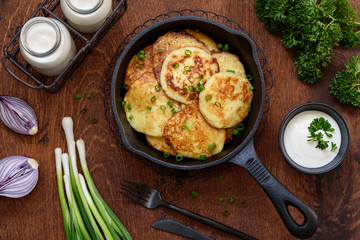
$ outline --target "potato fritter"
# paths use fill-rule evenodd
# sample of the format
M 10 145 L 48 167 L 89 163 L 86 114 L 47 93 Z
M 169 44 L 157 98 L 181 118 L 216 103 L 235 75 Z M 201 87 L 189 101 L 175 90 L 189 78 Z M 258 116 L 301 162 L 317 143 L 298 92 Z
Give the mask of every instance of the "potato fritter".
M 245 78 L 232 73 L 219 73 L 212 76 L 205 85 L 205 90 L 200 93 L 199 98 L 199 104 L 200 110 L 207 122 L 217 128 L 229 128 L 234 126 L 245 118 L 250 110 L 251 103 L 253 95 L 253 88 L 250 82 Z
M 211 76 L 219 71 L 217 60 L 208 53 L 202 49 L 194 47 L 186 47 L 175 50 L 168 55 L 164 61 L 160 77 L 161 85 L 168 96 L 180 102 L 187 104 L 193 103 L 198 101 L 198 88 L 205 83 Z
M 124 107 L 127 118 L 131 126 L 137 131 L 149 135 L 158 137 L 163 136 L 164 125 L 173 114 L 171 110 L 173 107 L 176 111 L 180 110 L 180 105 L 169 98 L 159 86 L 152 72 L 145 72 L 138 80 L 133 82 L 124 97 L 125 105 Z M 172 102 L 172 108 L 168 105 L 169 101 Z
M 218 153 L 221 152 L 224 146 L 226 138 L 226 129 L 218 129 L 211 126 L 203 117 L 199 109 L 198 103 L 194 103 L 189 105 L 188 105 L 182 110 L 174 114 L 167 123 L 164 130 L 164 136 L 167 142 L 175 152 L 189 158 L 199 159 L 200 155 L 205 155 L 209 157 Z

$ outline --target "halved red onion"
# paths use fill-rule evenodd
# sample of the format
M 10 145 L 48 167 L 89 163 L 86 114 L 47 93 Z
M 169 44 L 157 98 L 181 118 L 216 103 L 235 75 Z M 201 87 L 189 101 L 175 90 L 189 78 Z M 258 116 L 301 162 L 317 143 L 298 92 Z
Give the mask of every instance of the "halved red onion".
M 35 135 L 38 130 L 38 123 L 36 115 L 33 109 L 28 103 L 21 99 L 16 97 L 8 96 L 0 96 L 0 118 L 4 123 L 4 124 L 15 132 L 26 135 Z
M 0 196 L 3 196 L 11 198 L 19 198 L 25 196 L 31 192 L 35 187 L 38 181 L 38 169 L 39 163 L 35 160 L 24 156 L 16 155 L 6 157 L 0 160 Z

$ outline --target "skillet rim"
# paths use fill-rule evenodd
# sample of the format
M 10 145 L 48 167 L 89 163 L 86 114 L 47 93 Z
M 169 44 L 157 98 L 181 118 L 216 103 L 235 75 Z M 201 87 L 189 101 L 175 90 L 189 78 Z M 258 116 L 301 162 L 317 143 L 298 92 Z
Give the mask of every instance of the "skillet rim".
M 178 16 L 162 20 L 147 27 L 137 34 L 127 43 L 117 61 L 113 72 L 111 86 L 111 103 L 116 121 L 123 144 L 131 151 L 151 161 L 166 167 L 183 170 L 196 170 L 214 166 L 232 159 L 236 155 L 241 153 L 241 149 L 242 151 L 254 137 L 256 131 L 260 123 L 264 111 L 266 90 L 265 89 L 264 77 L 263 73 L 254 42 L 250 37 L 243 33 L 210 19 L 196 16 Z M 206 24 L 215 25 L 215 27 L 223 29 L 233 36 L 239 36 L 245 39 L 250 44 L 252 56 L 251 56 L 256 66 L 260 78 L 261 92 L 261 98 L 259 110 L 252 128 L 243 141 L 231 151 L 224 156 L 210 162 L 206 162 L 196 165 L 189 165 L 181 161 L 181 165 L 164 161 L 159 158 L 152 156 L 146 152 L 138 149 L 131 145 L 128 141 L 122 122 L 120 121 L 117 106 L 115 100 L 115 94 L 118 73 L 122 63 L 128 52 L 136 42 L 149 32 L 166 24 L 182 21 L 190 21 L 205 22 Z

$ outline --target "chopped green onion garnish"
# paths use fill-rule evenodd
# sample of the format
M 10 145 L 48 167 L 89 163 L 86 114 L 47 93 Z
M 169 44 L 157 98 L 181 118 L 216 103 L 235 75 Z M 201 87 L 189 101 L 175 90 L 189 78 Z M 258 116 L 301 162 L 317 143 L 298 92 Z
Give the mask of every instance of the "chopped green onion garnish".
M 220 180 L 224 177 L 222 175 L 219 175 L 219 180 Z
M 91 123 L 97 123 L 98 121 L 98 119 L 96 118 L 92 118 Z
M 193 53 L 189 50 L 185 50 L 185 55 L 187 56 L 189 56 Z
M 144 56 L 145 52 L 144 50 L 140 50 L 139 53 L 139 54 L 143 54 Z
M 179 63 L 175 63 L 172 65 L 174 69 L 178 68 L 180 66 Z
M 128 103 L 126 107 L 130 110 L 131 110 L 131 105 L 129 104 Z
M 219 197 L 219 200 L 218 198 L 219 202 L 223 202 L 224 201 L 223 197 Z
M 221 44 L 218 44 L 218 48 L 221 49 L 223 48 L 223 44 L 219 43 Z
M 250 81 L 253 79 L 251 75 L 246 75 L 246 78 Z
M 86 113 L 87 112 L 87 108 L 83 108 L 82 110 L 81 108 L 81 113 Z
M 145 57 L 145 55 L 143 54 L 139 54 L 138 57 L 140 59 L 144 59 Z
M 205 89 L 204 85 L 202 84 L 200 84 L 198 90 L 201 91 Z
M 248 108 L 249 112 L 251 109 L 251 105 L 249 103 Z
M 185 86 L 183 89 L 183 93 L 185 94 L 189 91 L 188 90 Z
M 189 91 L 194 91 L 195 90 L 193 86 L 191 85 L 188 86 Z
M 254 88 L 253 86 L 249 86 L 251 87 L 249 88 L 251 91 L 255 89 Z
M 224 51 L 226 51 L 226 53 L 229 49 L 229 45 L 227 44 L 225 44 L 223 50 Z
M 205 96 L 205 100 L 208 101 L 210 101 L 212 99 L 212 95 L 208 94 Z
M 173 108 L 172 107 L 171 111 L 174 115 L 176 112 L 177 111 Z
M 86 96 L 89 100 L 91 97 L 92 96 L 88 93 L 87 92 Z
M 204 77 L 204 74 L 200 74 L 199 77 L 200 79 L 204 79 L 205 75 Z M 201 82 L 201 84 L 202 84 L 202 83 Z
M 135 60 L 134 62 L 134 66 L 137 68 L 143 68 L 144 66 L 144 62 L 143 61 L 139 61 Z
M 202 161 L 206 160 L 207 156 L 204 154 L 202 154 L 197 158 Z
M 198 197 L 199 195 L 199 194 L 196 190 L 192 190 L 191 193 L 192 196 L 194 197 Z
M 236 73 L 235 72 L 235 70 L 226 70 L 226 72 Z
M 247 201 L 241 201 L 240 204 L 241 207 L 246 207 L 247 205 Z
M 215 101 L 215 105 L 216 107 L 220 107 L 222 105 L 217 101 Z
M 166 106 L 162 105 L 160 107 L 161 110 L 165 111 L 166 110 Z
M 129 89 L 130 85 L 129 83 L 124 83 L 123 88 L 125 89 Z
M 151 97 L 150 101 L 153 102 L 157 101 L 156 100 L 156 96 L 152 96 L 154 97 Z
M 184 123 L 183 126 L 188 130 L 192 129 L 191 128 L 191 127 L 188 123 Z
M 170 101 L 169 100 L 168 104 L 171 109 L 172 107 L 172 102 Z
M 239 130 L 243 130 L 244 129 L 244 125 L 241 123 L 238 124 L 236 129 Z
M 227 201 L 230 203 L 233 203 L 235 200 L 235 198 L 231 198 Z
M 223 212 L 223 213 L 225 216 L 229 215 L 229 210 L 228 209 L 224 209 Z
M 199 29 L 195 29 L 195 32 L 198 33 L 201 31 Z
M 78 99 L 82 98 L 82 94 L 75 94 L 75 98 Z
M 126 101 L 122 101 L 122 107 L 125 107 L 126 105 Z
M 232 135 L 238 135 L 239 134 L 239 130 L 235 129 L 234 129 L 232 133 L 234 134 Z
M 150 111 L 152 108 L 151 106 L 147 106 L 146 109 Z
M 161 86 L 160 85 L 156 85 L 155 88 L 155 89 L 158 93 L 161 89 Z
M 191 67 L 189 66 L 184 66 L 184 70 L 188 72 L 192 71 L 191 70 Z
M 203 85 L 203 81 L 200 80 L 199 83 L 201 85 Z
M 133 119 L 133 115 L 130 115 L 129 118 L 131 121 Z
M 178 154 L 175 159 L 177 160 L 175 161 L 182 161 L 183 159 L 183 158 L 182 154 Z
M 214 152 L 214 151 L 216 147 L 216 143 L 212 143 L 214 144 L 209 144 L 208 147 L 208 151 L 210 152 Z
M 164 157 L 169 157 L 170 156 L 169 152 L 165 151 L 164 153 Z
M 159 53 L 163 52 L 163 49 L 159 49 L 157 50 L 158 52 Z

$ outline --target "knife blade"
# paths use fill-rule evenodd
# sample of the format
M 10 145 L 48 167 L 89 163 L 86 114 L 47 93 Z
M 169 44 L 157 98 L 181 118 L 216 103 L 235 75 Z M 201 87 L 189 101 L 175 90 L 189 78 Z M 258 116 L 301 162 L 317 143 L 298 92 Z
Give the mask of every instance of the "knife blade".
M 172 233 L 185 237 L 196 240 L 213 240 L 213 239 L 197 231 L 192 228 L 172 219 L 163 219 L 156 222 L 151 225 L 154 228 Z

